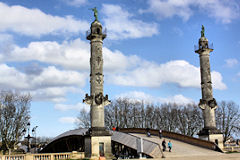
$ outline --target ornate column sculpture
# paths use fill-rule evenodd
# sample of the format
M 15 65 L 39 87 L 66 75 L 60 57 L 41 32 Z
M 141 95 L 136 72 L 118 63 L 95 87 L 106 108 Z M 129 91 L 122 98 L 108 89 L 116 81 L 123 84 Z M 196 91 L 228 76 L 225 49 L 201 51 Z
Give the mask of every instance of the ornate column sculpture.
M 205 36 L 204 26 L 202 24 L 201 38 L 199 39 L 199 43 L 197 47 L 195 47 L 195 52 L 199 54 L 200 62 L 201 83 L 202 99 L 200 99 L 199 106 L 202 109 L 203 113 L 204 123 L 204 127 L 199 133 L 199 137 L 203 139 L 209 140 L 215 142 L 219 144 L 222 143 L 222 135 L 220 131 L 216 128 L 215 113 L 215 109 L 217 108 L 217 104 L 215 99 L 213 98 L 211 77 L 210 66 L 209 55 L 213 50 L 212 46 L 209 46 L 208 41 L 208 40 Z
M 105 106 L 111 103 L 108 99 L 108 95 L 107 94 L 104 98 L 103 93 L 103 62 L 102 49 L 103 39 L 107 36 L 105 35 L 107 34 L 102 32 L 102 26 L 100 22 L 96 20 L 91 24 L 91 30 L 87 34 L 87 39 L 91 41 L 90 43 L 91 45 L 91 50 L 90 67 L 91 65 L 90 74 L 90 96 L 86 95 L 84 102 L 92 107 L 91 108 L 91 127 L 92 131 L 94 131 L 105 130 L 104 115 L 104 106 Z
M 91 127 L 89 130 L 85 139 L 85 155 L 94 159 L 100 156 L 105 156 L 106 158 L 111 156 L 111 134 L 105 129 L 104 112 L 104 106 L 105 106 L 111 103 L 108 99 L 108 95 L 104 96 L 103 89 L 103 62 L 102 49 L 103 39 L 106 38 L 106 32 L 103 32 L 102 25 L 98 20 L 96 7 L 92 9 L 94 12 L 95 21 L 92 22 L 90 31 L 87 31 L 86 38 L 91 41 L 90 44 L 91 44 L 90 71 L 90 97 L 87 93 L 83 102 L 90 105 L 91 109 L 90 108 L 91 120 Z

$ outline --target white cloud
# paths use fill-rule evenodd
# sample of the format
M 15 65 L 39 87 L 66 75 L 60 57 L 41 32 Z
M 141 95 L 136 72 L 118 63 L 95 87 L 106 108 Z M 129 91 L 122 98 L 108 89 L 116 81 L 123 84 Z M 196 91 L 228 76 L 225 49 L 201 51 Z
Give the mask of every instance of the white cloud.
M 231 68 L 235 66 L 239 63 L 237 59 L 233 58 L 229 59 L 226 59 L 225 62 L 226 63 L 225 66 Z
M 21 79 L 18 84 L 13 83 L 10 85 L 20 85 L 16 88 L 28 88 L 30 85 L 36 88 L 52 87 L 63 86 L 68 87 L 73 85 L 84 86 L 85 79 L 88 77 L 89 69 L 89 61 L 90 55 L 89 50 L 89 44 L 79 39 L 69 41 L 65 41 L 61 44 L 54 42 L 47 41 L 39 42 L 31 42 L 25 49 L 15 45 L 14 49 L 9 53 L 0 55 L 1 61 L 25 62 L 32 61 L 38 61 L 52 65 L 56 65 L 68 70 L 59 70 L 55 67 L 51 66 L 44 69 L 38 68 L 38 66 L 31 66 L 32 70 L 26 70 L 26 74 L 13 70 L 12 72 L 2 73 L 7 75 L 13 72 L 17 72 L 8 76 L 15 80 Z M 168 62 L 164 64 L 157 64 L 154 62 L 147 61 L 135 55 L 127 56 L 117 50 L 112 51 L 104 47 L 103 49 L 104 67 L 105 79 L 109 82 L 119 85 L 146 87 L 159 87 L 165 83 L 174 83 L 182 87 L 191 87 L 200 88 L 200 76 L 199 67 L 196 67 L 183 60 L 177 60 Z M 213 85 L 215 89 L 226 89 L 226 85 L 222 81 L 222 77 L 220 73 L 216 72 L 212 72 Z M 7 78 L 1 78 L 0 83 L 5 79 L 6 83 L 9 85 Z M 31 75 L 31 81 L 27 80 Z M 19 77 L 17 79 L 15 75 Z
M 67 92 L 71 92 L 71 87 L 83 87 L 88 76 L 90 64 L 89 66 L 90 51 L 89 44 L 79 39 L 76 39 L 71 41 L 65 41 L 61 44 L 56 42 L 47 41 L 39 42 L 32 42 L 26 47 L 20 47 L 12 44 L 13 48 L 11 51 L 0 55 L 0 60 L 3 62 L 27 62 L 32 61 L 37 62 L 26 69 L 25 68 L 25 73 L 17 70 L 4 64 L 0 65 L 0 74 L 5 76 L 0 79 L 0 87 L 28 90 L 37 90 L 33 93 L 36 99 L 51 99 L 54 101 L 64 101 L 64 96 Z M 200 88 L 200 78 L 199 67 L 196 67 L 183 60 L 177 60 L 168 62 L 164 64 L 157 64 L 154 62 L 147 61 L 135 55 L 127 56 L 117 50 L 113 51 L 103 46 L 104 70 L 106 82 L 127 86 L 150 87 L 160 87 L 162 84 L 171 83 L 177 84 L 181 87 L 191 87 Z M 214 70 L 212 73 L 213 87 L 216 89 L 226 89 L 226 85 L 222 81 L 222 75 Z M 37 65 L 38 61 L 51 66 L 43 68 Z M 49 95 L 47 92 L 48 90 L 44 90 L 45 88 L 49 88 Z M 66 88 L 61 91 L 58 90 L 64 87 Z M 61 71 L 56 67 L 63 68 Z
M 77 122 L 78 121 L 76 117 L 61 117 L 59 120 L 60 123 L 67 124 L 73 124 Z
M 7 41 L 8 42 L 12 42 L 13 40 L 13 36 L 9 34 L 4 34 L 0 33 L 0 42 L 3 43 Z
M 34 86 L 44 87 L 55 86 L 73 86 L 71 85 L 78 86 L 84 86 L 85 84 L 85 80 L 87 77 L 87 75 L 81 74 L 79 72 L 73 71 L 69 71 L 59 70 L 53 66 L 49 66 L 49 67 L 43 69 L 42 73 L 39 75 L 35 76 L 31 76 L 32 80 L 30 84 L 31 84 Z
M 0 3 L 0 32 L 5 32 L 10 31 L 25 35 L 32 36 L 36 36 L 38 37 L 42 35 L 53 34 L 77 33 L 81 32 L 82 33 L 84 33 L 89 27 L 89 25 L 87 21 L 82 21 L 74 19 L 72 16 L 68 16 L 64 17 L 54 16 L 49 14 L 45 14 L 45 13 L 38 9 L 30 9 L 17 5 L 13 6 L 9 6 L 1 2 Z M 7 19 L 6 17 L 7 14 Z
M 191 99 L 183 96 L 184 95 L 179 94 L 171 97 L 163 98 L 159 98 L 160 102 L 165 103 L 171 103 L 182 104 L 186 104 L 193 103 L 195 102 Z
M 212 85 L 214 89 L 217 89 L 222 90 L 227 89 L 227 86 L 221 81 L 223 80 L 222 76 L 219 72 L 213 71 L 211 72 L 212 80 Z
M 128 98 L 130 100 L 134 100 L 134 101 L 136 100 L 141 102 L 142 100 L 147 103 L 149 103 L 153 102 L 153 103 L 157 100 L 152 96 L 150 95 L 140 91 L 131 91 L 129 92 L 123 93 L 116 96 L 115 97 L 116 99 L 121 98 Z
M 104 71 L 111 72 L 125 72 L 123 71 L 128 70 L 137 65 L 138 65 L 139 62 L 141 62 L 141 60 L 138 56 L 134 55 L 126 56 L 121 52 L 118 50 L 112 51 L 109 49 L 105 47 L 104 46 L 103 51 L 104 67 Z
M 85 71 L 89 72 L 90 66 L 89 62 L 90 56 L 90 50 L 89 43 L 83 41 L 79 39 L 76 39 L 71 41 L 65 41 L 61 44 L 54 41 L 31 42 L 27 47 L 21 47 L 14 45 L 11 51 L 0 54 L 0 61 L 5 62 L 15 62 L 23 61 L 21 62 L 32 61 L 37 61 L 53 65 L 57 65 L 67 69 L 70 69 L 80 71 Z M 103 46 L 104 71 L 105 73 L 114 72 L 121 72 L 132 67 L 137 65 L 140 61 L 140 58 L 135 55 L 126 56 L 121 52 L 117 50 L 113 51 Z M 30 69 L 34 69 L 36 66 L 33 65 Z
M 176 61 L 171 61 L 164 64 L 160 64 L 160 65 L 150 62 L 144 61 L 140 63 L 142 65 L 130 70 L 126 71 L 125 73 L 119 74 L 112 74 L 112 75 L 108 77 L 108 80 L 113 83 L 119 85 L 129 86 L 148 87 L 160 87 L 162 84 L 167 83 L 174 83 L 180 86 L 181 87 L 189 87 L 200 88 L 200 71 L 199 67 L 196 67 L 183 60 L 174 60 Z M 219 89 L 221 90 L 226 89 L 226 85 L 222 82 L 222 78 L 221 74 L 213 70 L 212 75 L 213 82 L 213 86 L 215 89 Z
M 132 91 L 130 92 L 123 93 L 121 94 L 116 96 L 116 98 L 128 98 L 130 100 L 144 101 L 144 103 L 172 103 L 183 104 L 194 103 L 194 101 L 192 99 L 185 97 L 182 95 L 181 94 L 168 97 L 155 97 L 153 96 L 140 91 Z
M 83 103 L 78 103 L 74 105 L 68 104 L 56 104 L 54 107 L 56 110 L 65 111 L 71 110 L 80 111 L 83 109 L 84 109 L 88 112 L 90 110 L 90 106 Z
M 239 3 L 235 0 L 230 1 L 224 0 L 194 0 L 196 1 L 190 0 L 148 0 L 149 8 L 144 10 L 142 9 L 139 11 L 142 13 L 147 12 L 151 12 L 155 14 L 158 18 L 170 18 L 176 16 L 180 17 L 185 21 L 187 20 L 193 15 L 197 8 L 199 12 L 200 12 L 214 18 L 218 21 L 220 21 L 223 23 L 229 23 L 233 20 L 239 17 Z
M 10 88 L 19 89 L 25 89 L 29 88 L 29 84 L 27 83 L 28 79 L 26 75 L 24 73 L 20 72 L 13 67 L 9 67 L 8 65 L 4 64 L 0 64 L 0 75 L 5 75 L 0 78 L 0 87 L 3 89 L 12 89 Z
M 33 90 L 30 91 L 31 96 L 32 96 L 34 101 L 52 101 L 58 103 L 66 101 L 66 94 L 70 92 L 72 93 L 76 93 L 79 92 L 79 88 L 71 87 L 50 87 L 42 89 L 41 88 Z
M 10 52 L 14 47 L 13 42 L 14 44 L 13 40 L 13 36 L 9 34 L 0 33 L 0 60 L 2 59 L 2 55 L 1 54 Z
M 149 8 L 146 10 L 141 10 L 139 11 L 143 13 L 146 12 L 152 12 L 159 18 L 170 18 L 174 16 L 178 16 L 182 18 L 184 19 L 182 20 L 188 20 L 192 14 L 193 14 L 191 8 L 190 10 L 189 6 L 192 2 L 189 0 L 148 0 Z
M 134 19 L 134 16 L 124 9 L 117 5 L 103 4 L 102 13 L 103 11 L 104 16 L 103 20 L 108 30 L 108 35 L 110 39 L 115 39 L 113 40 L 132 38 L 150 37 L 154 35 L 158 34 L 158 27 L 156 23 L 147 23 L 140 20 Z
M 78 73 L 80 72 L 72 71 L 60 70 L 53 66 L 50 66 L 42 69 L 42 70 L 43 71 L 38 74 L 27 74 L 23 72 L 18 71 L 16 68 L 8 66 L 9 65 L 4 64 L 0 64 L 0 75 L 4 75 L 0 80 L 0 88 L 3 89 L 12 89 L 19 90 L 27 92 L 30 92 L 33 97 L 34 100 L 50 100 L 60 102 L 58 101 L 63 101 L 65 100 L 65 96 L 67 92 L 76 92 L 76 87 L 83 87 L 85 84 L 86 79 L 88 75 L 89 74 Z
M 89 70 L 89 66 L 90 52 L 89 44 L 79 39 L 75 39 L 77 40 L 69 41 L 70 42 L 65 41 L 61 44 L 58 43 L 54 41 L 53 41 L 31 42 L 27 47 L 23 48 L 16 46 L 8 53 L 5 53 L 1 60 L 4 61 L 29 61 L 36 60 L 41 62 L 55 65 L 59 65 L 65 68 L 71 69 L 84 70 Z
M 79 7 L 87 3 L 87 0 L 63 0 L 65 3 L 71 6 Z
M 215 0 L 209 1 L 207 0 L 203 1 L 199 0 L 199 3 L 201 7 L 200 9 L 202 9 L 210 15 L 210 17 L 216 18 L 217 20 L 223 23 L 229 23 L 233 20 L 237 18 L 239 18 L 240 11 L 239 8 L 239 2 L 235 0 L 227 1 L 229 0 Z

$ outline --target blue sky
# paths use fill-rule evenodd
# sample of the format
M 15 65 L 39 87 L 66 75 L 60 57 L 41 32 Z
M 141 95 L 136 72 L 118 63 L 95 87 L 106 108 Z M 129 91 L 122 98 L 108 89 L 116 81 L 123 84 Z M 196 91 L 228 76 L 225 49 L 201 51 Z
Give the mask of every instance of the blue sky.
M 199 65 L 199 57 L 194 51 L 194 47 L 200 37 L 201 25 L 205 26 L 205 35 L 214 46 L 214 50 L 210 56 L 213 87 L 213 94 L 217 101 L 226 100 L 232 100 L 240 104 L 239 96 L 240 70 L 238 53 L 240 49 L 240 20 L 240 2 L 236 0 L 100 0 L 50 0 L 46 1 L 38 0 L 1 0 L 0 5 L 0 73 L 0 88 L 4 90 L 11 89 L 31 93 L 33 99 L 31 107 L 31 119 L 32 127 L 38 125 L 37 136 L 49 136 L 53 137 L 65 131 L 75 128 L 76 117 L 82 108 L 89 110 L 89 106 L 82 104 L 85 93 L 89 93 L 89 67 L 90 45 L 84 36 L 94 18 L 92 11 L 88 9 L 97 6 L 99 13 L 99 19 L 103 26 L 107 28 L 108 35 L 103 44 L 104 64 L 104 91 L 112 101 L 119 97 L 124 97 L 156 103 L 174 102 L 179 103 L 197 103 L 201 97 Z

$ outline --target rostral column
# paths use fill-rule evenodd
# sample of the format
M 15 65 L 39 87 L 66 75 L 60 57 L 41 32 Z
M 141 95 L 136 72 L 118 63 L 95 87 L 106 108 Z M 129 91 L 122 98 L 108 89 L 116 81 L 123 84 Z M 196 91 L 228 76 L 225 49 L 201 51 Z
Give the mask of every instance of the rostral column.
M 200 99 L 199 106 L 202 110 L 203 112 L 204 124 L 204 128 L 198 133 L 199 137 L 199 138 L 215 142 L 221 149 L 223 146 L 223 136 L 221 132 L 216 128 L 215 111 L 217 107 L 218 107 L 215 99 L 213 98 L 212 87 L 211 75 L 210 68 L 209 54 L 213 51 L 213 47 L 208 45 L 208 40 L 205 36 L 205 32 L 204 27 L 202 24 L 201 38 L 199 39 L 199 43 L 197 47 L 195 47 L 195 52 L 199 54 L 200 62 L 201 85 L 202 99 Z
M 97 159 L 101 156 L 105 156 L 107 160 L 108 159 L 113 159 L 111 145 L 111 135 L 109 131 L 105 127 L 104 110 L 104 106 L 111 104 L 108 99 L 108 95 L 104 96 L 103 89 L 103 83 L 104 85 L 103 76 L 104 78 L 103 71 L 103 58 L 102 47 L 103 41 L 106 37 L 106 29 L 103 33 L 102 25 L 98 20 L 97 10 L 95 6 L 95 8 L 93 8 L 95 20 L 91 23 L 91 27 L 90 31 L 87 31 L 87 37 L 86 35 L 87 40 L 90 40 L 91 47 L 90 68 L 90 97 L 87 93 L 83 102 L 91 106 L 90 107 L 91 127 L 86 134 L 85 139 L 85 156 L 93 159 Z

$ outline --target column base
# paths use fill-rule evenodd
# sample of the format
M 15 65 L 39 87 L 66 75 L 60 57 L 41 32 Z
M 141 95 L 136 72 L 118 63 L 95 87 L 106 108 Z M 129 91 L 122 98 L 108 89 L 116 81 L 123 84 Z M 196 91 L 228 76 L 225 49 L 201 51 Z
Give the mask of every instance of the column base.
M 204 127 L 198 134 L 199 136 L 202 135 L 218 134 L 222 134 L 222 132 L 215 127 Z
M 90 135 L 93 136 L 112 136 L 112 134 L 110 133 L 111 132 L 105 129 L 107 128 L 103 127 L 93 127 L 89 129 L 90 131 Z
M 85 138 L 85 157 L 87 157 L 94 160 L 105 159 L 107 160 L 114 159 L 114 157 L 112 153 L 111 138 L 111 136 L 107 136 L 99 135 L 101 136 L 86 135 Z M 96 132 L 99 133 L 101 132 Z M 102 131 L 101 133 L 103 133 Z
M 206 128 L 208 127 L 204 127 L 198 134 L 198 135 L 200 139 L 209 141 L 213 142 L 218 145 L 218 146 L 222 151 L 223 147 L 223 136 L 222 132 L 215 127 L 209 128 L 211 127 Z

